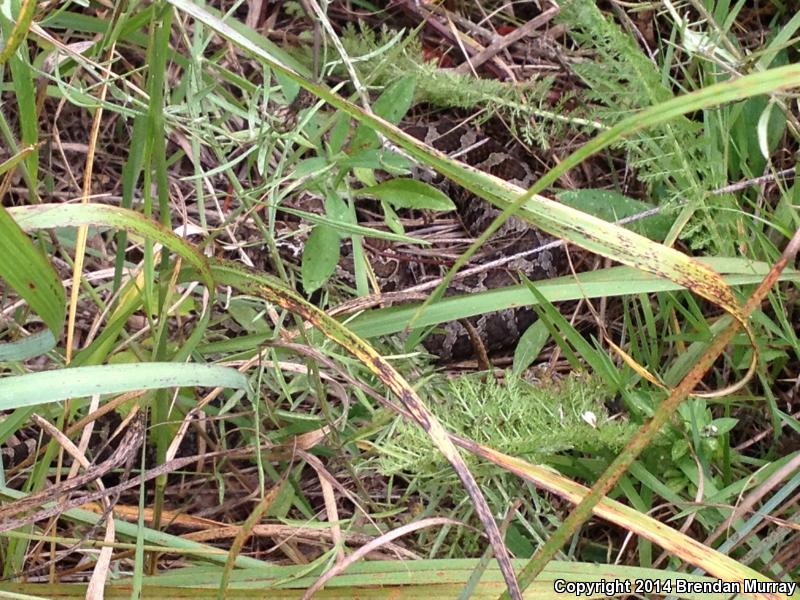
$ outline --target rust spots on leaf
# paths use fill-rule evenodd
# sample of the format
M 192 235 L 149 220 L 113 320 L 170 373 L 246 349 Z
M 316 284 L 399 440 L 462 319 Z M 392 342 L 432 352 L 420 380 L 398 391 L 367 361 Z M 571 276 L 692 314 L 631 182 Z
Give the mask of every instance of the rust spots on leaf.
M 371 356 L 370 362 L 374 368 L 375 371 L 383 381 L 389 381 L 394 379 L 394 370 L 387 364 L 383 358 L 378 355 Z

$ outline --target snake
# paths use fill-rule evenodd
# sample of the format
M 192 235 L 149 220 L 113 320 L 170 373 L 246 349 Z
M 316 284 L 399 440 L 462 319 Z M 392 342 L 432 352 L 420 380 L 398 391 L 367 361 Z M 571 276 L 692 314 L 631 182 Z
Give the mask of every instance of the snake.
M 403 130 L 434 148 L 470 165 L 526 189 L 535 181 L 533 160 L 526 148 L 495 123 L 482 127 L 448 118 L 431 122 L 404 125 Z M 447 295 L 471 294 L 518 284 L 521 274 L 532 280 L 552 278 L 564 273 L 565 257 L 562 250 L 546 248 L 555 239 L 521 219 L 512 217 L 503 224 L 470 264 L 475 266 L 502 258 L 512 258 L 500 266 L 454 282 L 448 290 Z M 423 342 L 426 349 L 443 362 L 469 358 L 476 350 L 475 332 L 486 351 L 503 351 L 514 345 L 523 333 L 537 318 L 531 308 L 519 307 L 490 312 L 468 319 L 448 322 L 437 328 Z M 466 238 L 475 238 L 483 232 L 501 211 L 457 185 L 419 169 L 414 175 L 443 190 L 454 202 Z M 394 291 L 444 275 L 450 264 L 444 264 L 432 270 L 429 264 L 423 266 L 404 255 L 405 260 L 385 260 L 393 255 L 379 244 L 377 253 L 372 247 L 371 263 L 384 291 Z M 517 254 L 537 248 L 546 249 L 526 257 L 514 258 Z M 505 144 L 501 138 L 510 138 Z

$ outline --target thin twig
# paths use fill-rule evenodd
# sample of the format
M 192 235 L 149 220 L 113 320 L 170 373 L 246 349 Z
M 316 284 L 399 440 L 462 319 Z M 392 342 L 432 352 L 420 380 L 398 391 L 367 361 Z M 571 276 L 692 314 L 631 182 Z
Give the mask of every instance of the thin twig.
M 455 73 L 466 74 L 469 68 L 476 69 L 488 60 L 489 60 L 510 45 L 531 34 L 542 26 L 550 21 L 560 10 L 558 6 L 553 6 L 510 33 L 497 39 L 477 54 L 469 58 L 467 62 L 455 68 Z

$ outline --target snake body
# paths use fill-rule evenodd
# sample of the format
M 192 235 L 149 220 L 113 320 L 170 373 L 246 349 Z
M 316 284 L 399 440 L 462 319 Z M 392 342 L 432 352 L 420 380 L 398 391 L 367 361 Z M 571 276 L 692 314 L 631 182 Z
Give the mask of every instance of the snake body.
M 431 146 L 470 165 L 524 188 L 530 187 L 534 180 L 531 158 L 520 144 L 512 140 L 507 144 L 500 143 L 490 128 L 482 130 L 470 125 L 447 119 L 436 122 L 405 127 L 406 131 Z M 450 287 L 448 294 L 471 294 L 519 283 L 520 273 L 533 280 L 555 277 L 563 269 L 564 257 L 562 251 L 545 250 L 525 258 L 514 258 L 503 265 L 455 282 Z M 468 320 L 488 351 L 498 350 L 512 346 L 535 319 L 534 311 L 526 308 L 514 308 L 483 314 Z M 473 266 L 541 247 L 554 239 L 520 219 L 511 218 L 504 223 L 473 262 Z M 481 234 L 500 212 L 485 201 L 444 180 L 431 181 L 448 194 L 457 205 L 460 219 L 467 235 L 474 238 Z M 425 339 L 425 347 L 445 361 L 469 357 L 476 346 L 463 322 L 453 320 Z M 398 281 L 420 282 L 419 269 L 416 276 L 410 273 L 414 268 L 407 262 L 405 272 L 399 268 L 394 271 L 394 288 L 402 288 Z M 435 276 L 441 276 L 446 269 L 441 269 Z

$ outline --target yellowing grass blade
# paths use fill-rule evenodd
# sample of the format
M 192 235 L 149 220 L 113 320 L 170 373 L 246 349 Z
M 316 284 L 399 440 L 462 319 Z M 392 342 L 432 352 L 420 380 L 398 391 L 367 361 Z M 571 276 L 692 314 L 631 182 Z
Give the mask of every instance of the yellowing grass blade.
M 13 54 L 23 41 L 27 34 L 32 21 L 36 6 L 36 0 L 23 0 L 21 5 L 13 28 L 8 36 L 4 46 L 0 50 L 0 65 L 4 64 Z M 9 2 L 7 6 L 13 6 Z
M 602 498 L 592 510 L 593 514 L 626 529 L 651 541 L 674 555 L 723 581 L 741 581 L 748 579 L 769 582 L 769 578 L 743 564 L 628 506 L 607 498 Z M 500 466 L 535 485 L 575 504 L 580 504 L 589 492 L 588 488 L 572 481 L 549 468 L 532 465 L 521 459 L 509 456 L 466 439 L 453 436 L 453 440 L 460 446 Z
M 219 284 L 232 286 L 245 293 L 266 299 L 301 317 L 333 341 L 355 356 L 391 390 L 396 394 L 411 417 L 430 437 L 432 441 L 453 467 L 474 504 L 475 509 L 489 539 L 512 598 L 522 598 L 500 531 L 478 486 L 459 452 L 451 441 L 448 433 L 425 405 L 412 387 L 393 366 L 362 339 L 354 334 L 350 330 L 273 277 L 250 270 L 232 262 L 215 260 L 211 263 L 214 278 Z
M 175 360 L 185 359 L 189 351 L 202 335 L 208 323 L 213 305 L 214 285 L 205 257 L 190 244 L 157 222 L 150 220 L 131 210 L 99 204 L 41 204 L 39 205 L 10 208 L 8 212 L 22 229 L 27 230 L 61 227 L 77 227 L 89 225 L 102 226 L 121 229 L 138 234 L 161 244 L 173 251 L 195 269 L 209 293 L 209 300 L 191 335 Z M 59 305 L 60 319 L 59 332 L 64 320 L 65 311 L 63 290 L 62 288 Z M 0 235 L 0 251 L 5 238 Z

